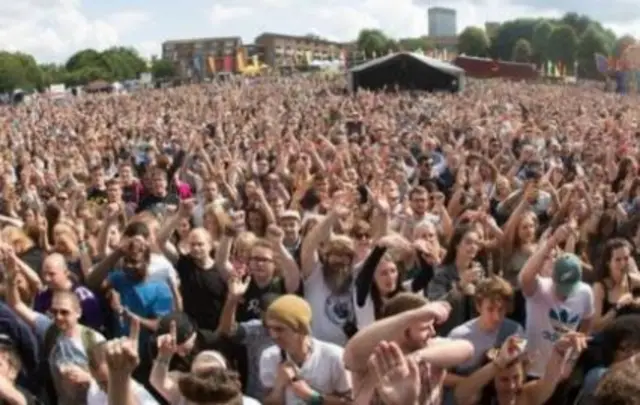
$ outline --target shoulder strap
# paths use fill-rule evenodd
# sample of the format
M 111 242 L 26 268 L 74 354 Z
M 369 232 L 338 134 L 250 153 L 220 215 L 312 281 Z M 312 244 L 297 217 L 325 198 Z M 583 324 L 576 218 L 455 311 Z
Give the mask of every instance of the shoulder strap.
M 52 323 L 47 329 L 44 336 L 44 354 L 47 358 L 55 346 L 56 341 L 60 334 L 60 330 L 56 325 Z
M 96 337 L 95 333 L 97 333 L 92 329 L 81 325 L 81 338 L 82 344 L 86 352 L 87 352 L 93 347 L 96 345 Z

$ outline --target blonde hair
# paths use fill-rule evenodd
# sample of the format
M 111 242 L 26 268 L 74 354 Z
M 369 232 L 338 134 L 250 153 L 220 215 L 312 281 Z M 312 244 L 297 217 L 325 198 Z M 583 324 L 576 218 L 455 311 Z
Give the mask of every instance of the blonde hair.
M 11 245 L 15 252 L 19 254 L 24 252 L 31 248 L 35 245 L 34 241 L 30 238 L 24 230 L 14 226 L 7 226 L 2 230 L 1 235 L 2 240 Z
M 258 238 L 254 233 L 250 232 L 241 232 L 235 239 L 233 246 L 233 250 L 234 256 L 237 255 L 240 250 L 247 253 L 251 249 L 258 239 Z
M 214 240 L 217 240 L 223 231 L 227 226 L 231 226 L 231 220 L 224 210 L 221 204 L 214 202 L 206 205 L 204 209 L 203 218 L 211 218 L 215 229 L 207 229 L 211 235 Z

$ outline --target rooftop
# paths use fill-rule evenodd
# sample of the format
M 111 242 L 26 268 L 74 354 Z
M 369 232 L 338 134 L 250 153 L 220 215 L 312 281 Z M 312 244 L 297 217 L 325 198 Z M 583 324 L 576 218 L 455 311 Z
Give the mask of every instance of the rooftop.
M 231 37 L 216 37 L 196 38 L 186 39 L 170 40 L 166 41 L 161 45 L 174 44 L 187 44 L 199 42 L 223 41 L 241 41 L 241 37 L 237 36 Z

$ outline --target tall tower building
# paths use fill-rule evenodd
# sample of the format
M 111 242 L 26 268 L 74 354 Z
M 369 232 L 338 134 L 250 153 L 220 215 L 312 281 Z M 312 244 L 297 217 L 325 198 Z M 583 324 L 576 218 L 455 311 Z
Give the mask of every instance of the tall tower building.
M 428 36 L 432 38 L 445 37 L 455 37 L 457 34 L 457 19 L 456 10 L 442 7 L 432 7 L 427 10 L 428 20 Z

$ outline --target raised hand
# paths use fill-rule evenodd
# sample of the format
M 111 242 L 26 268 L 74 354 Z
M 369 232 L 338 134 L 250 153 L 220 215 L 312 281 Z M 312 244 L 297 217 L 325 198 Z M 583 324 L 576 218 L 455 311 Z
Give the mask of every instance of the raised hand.
M 511 336 L 505 340 L 502 345 L 498 352 L 494 361 L 500 367 L 504 367 L 513 361 L 521 356 L 525 353 L 526 345 L 526 341 L 518 336 Z
M 140 324 L 138 320 L 132 319 L 130 323 L 130 335 L 125 338 L 120 338 L 109 341 L 106 345 L 106 358 L 111 376 L 129 377 L 137 367 L 140 361 L 138 350 L 138 344 L 140 329 Z
M 170 324 L 170 330 L 168 334 L 160 335 L 157 339 L 158 356 L 157 357 L 163 360 L 168 361 L 173 357 L 177 350 L 177 337 L 176 324 L 174 320 Z
M 397 405 L 412 404 L 416 403 L 420 395 L 421 387 L 419 370 L 415 360 L 407 359 L 403 354 L 401 350 L 395 342 L 387 342 L 383 341 L 378 345 L 370 359 L 369 363 L 374 371 L 377 382 L 376 389 L 383 402 L 388 405 Z
M 241 298 L 245 294 L 248 289 L 251 279 L 250 277 L 246 277 L 243 279 L 239 277 L 233 277 L 233 276 L 229 278 L 228 287 L 228 293 L 231 298 L 237 299 Z
M 196 204 L 194 199 L 188 199 L 181 201 L 178 209 L 178 213 L 181 217 L 186 218 L 191 217 L 193 214 Z
M 266 232 L 266 236 L 269 241 L 274 244 L 278 246 L 283 243 L 282 242 L 284 237 L 284 233 L 282 229 L 278 226 L 274 224 L 272 224 L 267 227 Z

